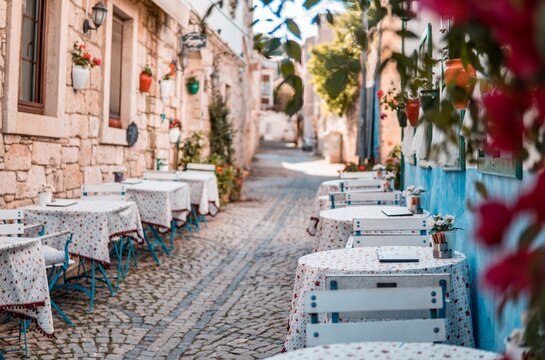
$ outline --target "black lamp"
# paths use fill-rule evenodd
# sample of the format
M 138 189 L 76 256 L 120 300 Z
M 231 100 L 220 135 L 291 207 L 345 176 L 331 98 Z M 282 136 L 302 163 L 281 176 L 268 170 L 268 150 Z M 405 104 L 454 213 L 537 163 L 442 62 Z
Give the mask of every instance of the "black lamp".
M 106 17 L 107 13 L 107 8 L 101 0 L 99 3 L 92 7 L 92 12 L 91 17 L 95 27 L 91 27 L 89 20 L 85 18 L 83 25 L 83 32 L 86 33 L 90 30 L 97 30 L 103 23 Z

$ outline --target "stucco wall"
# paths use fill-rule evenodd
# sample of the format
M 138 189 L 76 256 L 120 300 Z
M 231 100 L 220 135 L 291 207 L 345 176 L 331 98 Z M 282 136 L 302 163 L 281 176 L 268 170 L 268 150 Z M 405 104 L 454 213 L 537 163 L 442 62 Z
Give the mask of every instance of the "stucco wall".
M 477 347 L 494 351 L 503 351 L 503 339 L 516 327 L 520 326 L 520 319 L 521 309 L 520 305 L 508 307 L 503 319 L 503 325 L 496 318 L 496 313 L 499 300 L 484 290 L 482 285 L 479 281 L 479 276 L 493 258 L 494 254 L 478 246 L 474 239 L 475 215 L 466 208 L 466 199 L 477 204 L 480 198 L 475 190 L 475 182 L 480 181 L 486 185 L 491 197 L 509 200 L 517 196 L 521 189 L 530 182 L 530 175 L 525 172 L 523 181 L 499 176 L 481 174 L 475 169 L 468 169 L 462 172 L 446 172 L 439 168 L 428 169 L 406 163 L 404 177 L 406 186 L 413 184 L 422 186 L 428 190 L 423 199 L 423 207 L 432 213 L 453 214 L 456 218 L 456 225 L 464 230 L 458 231 L 454 248 L 467 256 L 470 274 L 473 324 Z M 509 241 L 514 243 L 516 239 L 510 235 Z

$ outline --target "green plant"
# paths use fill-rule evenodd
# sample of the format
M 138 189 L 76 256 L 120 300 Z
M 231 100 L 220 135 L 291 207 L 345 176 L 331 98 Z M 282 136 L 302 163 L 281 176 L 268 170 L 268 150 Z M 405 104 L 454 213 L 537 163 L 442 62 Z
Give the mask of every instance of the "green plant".
M 187 138 L 182 142 L 181 149 L 181 157 L 179 162 L 179 166 L 181 166 L 185 169 L 186 165 L 189 163 L 200 163 L 202 158 L 202 154 L 204 147 L 203 141 L 204 139 L 202 132 L 194 132 Z
M 233 141 L 235 130 L 229 120 L 229 109 L 223 98 L 219 93 L 215 93 L 211 103 L 209 106 L 209 116 L 211 128 L 209 135 L 210 151 L 211 155 L 215 155 L 224 163 L 231 164 L 234 152 Z
M 91 54 L 87 50 L 85 44 L 75 41 L 73 47 L 73 49 L 71 54 L 73 63 L 75 65 L 81 66 L 85 68 L 92 68 L 95 66 L 101 66 L 101 58 L 92 58 Z
M 149 76 L 153 76 L 151 65 L 147 64 L 146 64 L 143 69 L 141 73 Z
M 187 78 L 186 83 L 189 84 L 193 83 L 197 83 L 199 82 L 197 78 L 195 77 L 197 76 L 191 76 Z
M 232 165 L 226 164 L 217 166 L 217 170 L 216 172 L 218 183 L 218 188 L 222 205 L 224 205 L 230 201 L 235 201 L 239 200 L 240 196 L 241 189 L 237 181 L 240 175 L 240 171 Z

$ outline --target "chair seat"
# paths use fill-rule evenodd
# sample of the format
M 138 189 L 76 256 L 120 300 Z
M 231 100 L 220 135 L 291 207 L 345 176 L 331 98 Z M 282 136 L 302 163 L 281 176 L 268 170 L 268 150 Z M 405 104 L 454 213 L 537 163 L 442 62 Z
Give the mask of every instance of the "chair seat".
M 43 244 L 42 249 L 46 266 L 56 265 L 59 264 L 63 264 L 65 260 L 65 255 L 64 251 L 58 250 L 52 247 Z

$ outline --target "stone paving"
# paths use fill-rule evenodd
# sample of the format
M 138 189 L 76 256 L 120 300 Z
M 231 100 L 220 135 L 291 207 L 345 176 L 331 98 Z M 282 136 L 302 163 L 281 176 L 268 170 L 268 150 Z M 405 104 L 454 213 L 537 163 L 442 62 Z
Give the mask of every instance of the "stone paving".
M 305 232 L 317 188 L 324 177 L 308 175 L 311 168 L 314 175 L 321 173 L 334 175 L 334 168 L 295 149 L 269 145 L 257 157 L 250 176 L 245 183 L 243 201 L 228 206 L 215 218 L 208 220 L 208 226 L 192 236 L 178 239 L 173 257 L 161 256 L 162 265 L 157 267 L 147 252 L 139 255 L 138 270 L 133 269 L 115 297 L 110 297 L 106 289 L 99 289 L 93 314 L 87 312 L 88 300 L 77 293 L 58 293 L 53 295 L 59 305 L 76 324 L 74 329 L 55 318 L 56 339 L 49 339 L 30 331 L 30 356 L 37 359 L 82 358 L 127 359 L 249 359 L 264 358 L 280 352 L 285 337 L 295 270 L 298 257 L 310 252 L 312 240 Z M 15 328 L 0 324 L 0 334 L 14 334 Z M 116 278 L 113 267 L 108 271 L 112 278 Z M 7 358 L 17 357 L 11 353 Z

